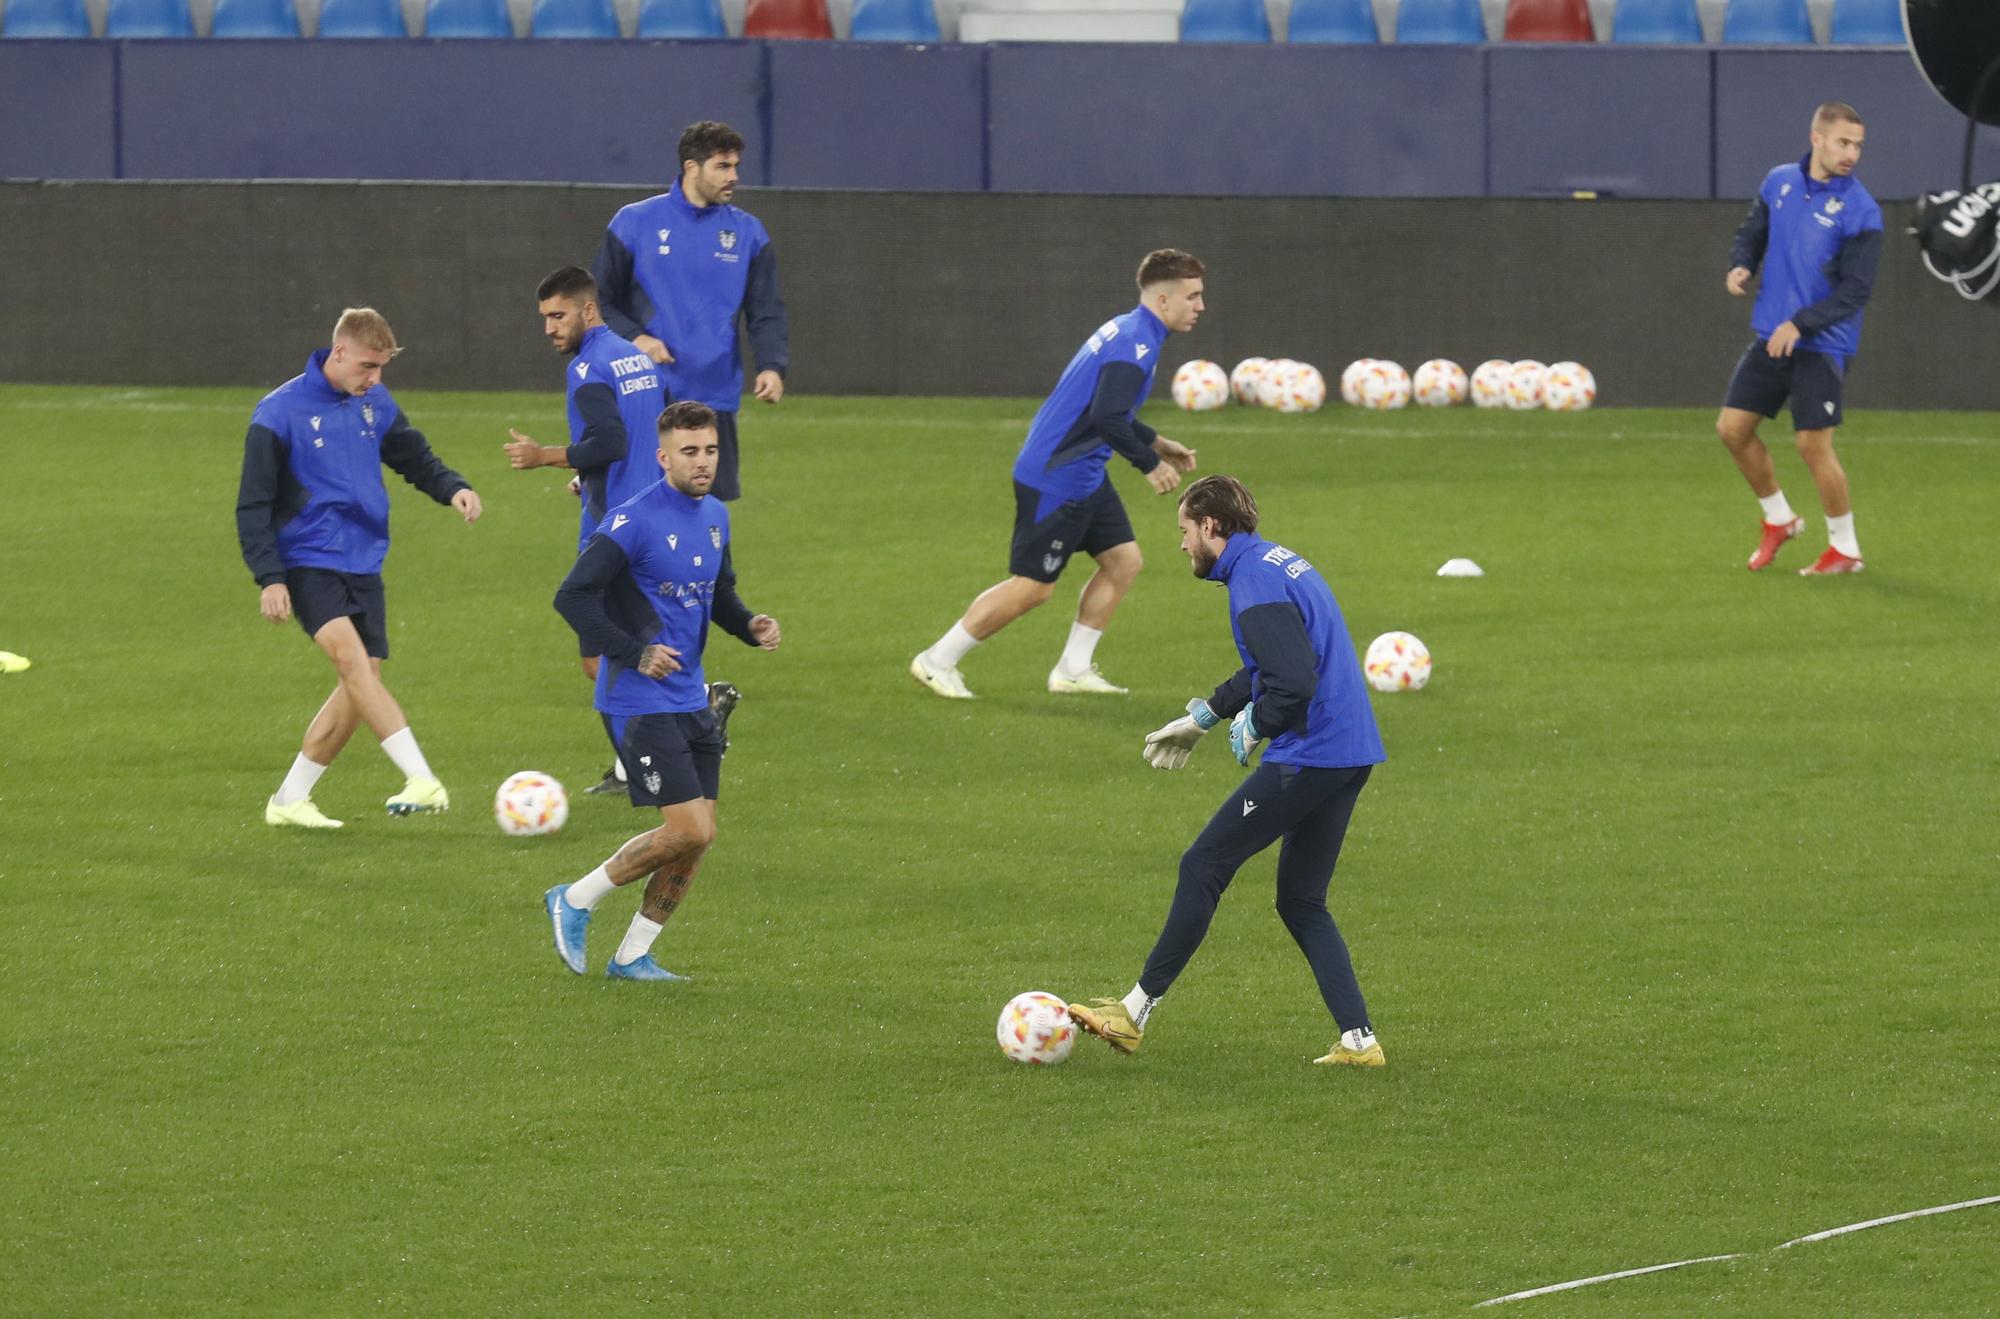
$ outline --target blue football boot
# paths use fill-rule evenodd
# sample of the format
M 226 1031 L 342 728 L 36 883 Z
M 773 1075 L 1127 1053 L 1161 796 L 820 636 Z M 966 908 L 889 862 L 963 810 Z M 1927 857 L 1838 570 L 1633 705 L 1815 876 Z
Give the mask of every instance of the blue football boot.
M 591 915 L 590 911 L 574 907 L 562 899 L 569 885 L 557 885 L 545 892 L 545 907 L 551 920 L 555 950 L 571 972 L 581 975 L 586 970 L 585 939 Z
M 621 965 L 614 958 L 607 966 L 606 977 L 643 981 L 664 981 L 673 982 L 686 981 L 688 977 L 676 974 L 662 967 L 647 952 L 630 963 Z

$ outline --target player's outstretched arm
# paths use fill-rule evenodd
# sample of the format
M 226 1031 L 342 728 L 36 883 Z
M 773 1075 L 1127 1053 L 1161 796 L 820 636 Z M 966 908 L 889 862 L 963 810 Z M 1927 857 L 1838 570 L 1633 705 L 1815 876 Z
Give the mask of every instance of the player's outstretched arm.
M 1177 770 L 1185 767 L 1193 747 L 1205 733 L 1219 722 L 1219 718 L 1202 699 L 1197 697 L 1189 700 L 1184 714 L 1146 736 L 1142 756 L 1149 764 L 1159 769 Z

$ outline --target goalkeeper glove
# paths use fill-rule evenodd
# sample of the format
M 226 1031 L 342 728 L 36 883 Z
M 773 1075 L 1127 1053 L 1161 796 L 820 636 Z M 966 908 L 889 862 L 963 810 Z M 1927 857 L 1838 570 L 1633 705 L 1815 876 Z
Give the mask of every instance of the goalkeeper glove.
M 1255 729 L 1253 717 L 1254 706 L 1247 706 L 1232 719 L 1229 731 L 1230 747 L 1239 764 L 1247 766 L 1256 745 L 1264 736 Z
M 1157 768 L 1170 770 L 1185 768 L 1192 747 L 1210 727 L 1220 721 L 1200 697 L 1189 700 L 1186 714 L 1148 735 L 1142 753 L 1147 762 Z

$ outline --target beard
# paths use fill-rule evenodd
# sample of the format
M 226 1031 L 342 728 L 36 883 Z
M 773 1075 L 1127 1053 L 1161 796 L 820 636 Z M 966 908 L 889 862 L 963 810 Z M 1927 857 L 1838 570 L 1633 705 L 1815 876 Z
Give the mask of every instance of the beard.
M 1207 580 L 1218 561 L 1218 556 L 1203 549 L 1197 549 L 1190 554 L 1191 570 L 1196 579 Z

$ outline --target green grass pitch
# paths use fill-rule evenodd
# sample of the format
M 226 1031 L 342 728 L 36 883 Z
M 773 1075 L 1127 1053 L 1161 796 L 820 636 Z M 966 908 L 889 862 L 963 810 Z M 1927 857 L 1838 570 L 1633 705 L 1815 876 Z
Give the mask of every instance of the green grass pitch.
M 256 391 L 0 390 L 0 643 L 36 665 L 0 681 L 0 1313 L 29 1315 L 588 1314 L 645 1306 L 669 1315 L 1451 1315 L 1503 1292 L 1729 1251 L 1745 1257 L 1502 1307 L 1524 1315 L 1986 1315 L 2000 1291 L 2000 1205 L 1772 1252 L 1789 1237 L 2000 1191 L 2000 972 L 1996 972 L 1996 579 L 1989 477 L 2000 442 L 1992 415 L 1859 414 L 1841 432 L 1870 568 L 1858 579 L 1797 578 L 1824 540 L 1814 495 L 1778 427 L 1780 472 L 1812 531 L 1762 576 L 1743 572 L 1757 511 L 1701 412 L 1151 415 L 1259 495 L 1268 533 L 1308 556 L 1332 582 L 1356 639 L 1408 628 L 1437 658 L 1427 691 L 1376 700 L 1390 757 L 1362 798 L 1333 894 L 1391 1063 L 1379 1074 L 1311 1068 L 1333 1030 L 1271 903 L 1273 855 L 1252 861 L 1133 1059 L 1086 1040 L 1055 1070 L 1006 1064 L 991 1035 L 1000 1004 L 1031 987 L 1075 997 L 1127 990 L 1164 916 L 1179 854 L 1240 773 L 1216 738 L 1177 776 L 1146 768 L 1140 738 L 1235 666 L 1222 593 L 1189 577 L 1166 501 L 1116 472 L 1150 564 L 1098 654 L 1129 699 L 1052 698 L 1042 690 L 1081 577 L 967 662 L 976 703 L 940 702 L 907 678 L 905 664 L 1005 569 L 1011 461 L 1030 402 L 794 398 L 745 413 L 750 495 L 734 514 L 744 597 L 785 626 L 773 656 L 715 635 L 708 671 L 741 684 L 715 850 L 659 950 L 687 986 L 620 986 L 560 969 L 538 903 L 647 824 L 625 804 L 580 796 L 560 836 L 508 841 L 487 811 L 502 776 L 532 766 L 586 787 L 606 760 L 569 634 L 549 607 L 576 515 L 555 474 L 504 468 L 505 427 L 560 438 L 554 381 L 546 394 L 405 396 L 410 415 L 486 500 L 473 528 L 396 482 L 389 679 L 456 802 L 447 817 L 392 822 L 379 805 L 399 780 L 363 731 L 316 793 L 343 833 L 273 831 L 260 816 L 331 676 L 296 627 L 264 624 L 232 534 L 240 439 Z M 591 948 L 596 973 L 634 905 L 624 893 L 602 907 Z M 1439 581 L 1436 566 L 1462 554 L 1489 576 Z

